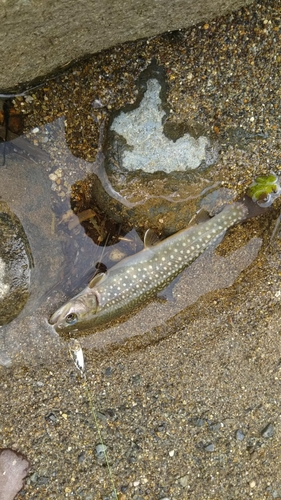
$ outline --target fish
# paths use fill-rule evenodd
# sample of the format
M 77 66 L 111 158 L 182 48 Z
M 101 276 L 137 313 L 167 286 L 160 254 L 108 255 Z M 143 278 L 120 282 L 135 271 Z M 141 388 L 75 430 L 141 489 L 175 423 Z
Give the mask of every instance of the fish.
M 101 328 L 113 321 L 117 320 L 139 308 L 139 306 L 146 303 L 167 287 L 179 274 L 213 244 L 221 240 L 227 230 L 235 224 L 248 218 L 248 207 L 242 202 L 235 202 L 224 207 L 221 212 L 204 222 L 185 228 L 161 241 L 155 241 L 154 233 L 148 230 L 144 238 L 144 248 L 136 254 L 126 257 L 105 272 L 97 275 L 91 280 L 88 286 L 57 310 L 51 317 L 49 321 L 55 328 L 57 332 L 68 332 Z

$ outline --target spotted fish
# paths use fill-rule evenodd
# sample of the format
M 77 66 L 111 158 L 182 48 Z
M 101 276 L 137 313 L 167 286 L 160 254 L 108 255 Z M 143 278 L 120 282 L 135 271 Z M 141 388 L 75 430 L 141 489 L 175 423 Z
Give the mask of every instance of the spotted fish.
M 223 236 L 226 230 L 236 223 L 248 217 L 248 210 L 243 203 L 237 202 L 227 206 L 217 215 L 205 222 L 189 227 L 178 232 L 162 241 L 152 244 L 147 231 L 144 241 L 144 249 L 132 256 L 126 257 L 107 271 L 94 277 L 86 288 L 55 312 L 50 319 L 50 323 L 54 325 L 57 331 L 69 331 L 100 327 L 113 320 L 132 311 L 140 305 L 146 302 L 164 289 L 193 261 L 213 243 Z

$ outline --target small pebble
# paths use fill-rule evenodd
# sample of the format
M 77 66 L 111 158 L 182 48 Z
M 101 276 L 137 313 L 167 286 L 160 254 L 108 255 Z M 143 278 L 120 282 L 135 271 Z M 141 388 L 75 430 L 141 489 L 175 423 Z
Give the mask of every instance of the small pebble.
M 186 487 L 188 484 L 189 480 L 188 475 L 184 476 L 179 479 L 179 481 L 182 487 Z
M 105 451 L 107 450 L 107 446 L 103 444 L 100 444 L 96 446 L 96 454 L 98 459 L 103 459 L 104 457 Z
M 104 372 L 106 376 L 110 376 L 111 375 L 113 370 L 112 367 L 110 367 L 110 366 L 106 368 Z
M 215 447 L 213 443 L 208 444 L 210 445 L 205 446 L 205 450 L 209 452 L 213 452 L 215 449 Z
M 262 437 L 266 438 L 270 438 L 273 437 L 274 433 L 274 427 L 272 423 L 269 423 L 261 432 Z
M 243 441 L 243 440 L 245 436 L 245 434 L 241 431 L 243 430 L 238 429 L 235 434 L 236 439 L 239 441 Z
M 78 456 L 78 462 L 81 463 L 84 461 L 85 457 L 85 453 L 83 450 Z
M 26 102 L 28 103 L 32 103 L 33 99 L 34 100 L 32 96 L 28 95 L 27 95 L 25 96 L 24 97 Z

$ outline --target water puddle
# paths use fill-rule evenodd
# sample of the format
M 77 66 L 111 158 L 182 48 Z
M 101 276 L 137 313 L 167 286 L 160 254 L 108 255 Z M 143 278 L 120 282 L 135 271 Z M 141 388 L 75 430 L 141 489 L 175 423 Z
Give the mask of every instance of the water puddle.
M 170 333 L 171 321 L 182 311 L 210 292 L 231 286 L 245 269 L 255 261 L 262 244 L 262 238 L 254 234 L 241 238 L 241 243 L 234 250 L 236 234 L 241 234 L 240 229 L 233 228 L 225 255 L 219 255 L 213 246 L 184 271 L 173 287 L 172 300 L 156 299 L 127 318 L 121 318 L 119 323 L 94 332 L 90 330 L 71 334 L 59 335 L 47 320 L 66 301 L 84 288 L 96 272 L 108 269 L 120 260 L 141 250 L 144 233 L 149 228 L 154 228 L 162 238 L 184 228 L 199 208 L 204 206 L 211 212 L 221 204 L 234 199 L 235 190 L 219 189 L 221 182 L 211 171 L 218 157 L 218 147 L 207 134 L 194 137 L 187 133 L 187 126 L 180 127 L 182 134 L 175 133 L 169 124 L 163 82 L 154 69 L 153 78 L 140 79 L 140 92 L 137 103 L 112 115 L 107 128 L 105 122 L 101 124 L 98 153 L 94 162 L 75 157 L 71 152 L 66 141 L 65 116 L 0 145 L 4 163 L 1 167 L 0 204 L 2 214 L 10 214 L 9 228 L 5 216 L 1 224 L 5 235 L 18 226 L 16 235 L 20 257 L 18 266 L 18 255 L 10 253 L 11 267 L 17 274 L 24 267 L 25 289 L 17 289 L 18 297 L 10 295 L 6 264 L 0 254 L 1 311 L 0 344 L 0 362 L 4 367 L 19 362 L 27 365 L 47 361 L 53 356 L 64 355 L 66 344 L 73 335 L 81 340 L 82 346 L 102 354 L 125 345 L 130 349 L 139 347 L 156 341 Z M 12 310 L 9 316 L 4 314 L 7 308 L 4 298 Z

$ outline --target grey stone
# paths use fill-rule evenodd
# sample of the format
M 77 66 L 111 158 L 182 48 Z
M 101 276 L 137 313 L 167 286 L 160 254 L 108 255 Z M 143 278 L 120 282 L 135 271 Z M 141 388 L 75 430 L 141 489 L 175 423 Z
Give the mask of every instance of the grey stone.
M 16 495 L 21 489 L 23 485 L 23 480 L 26 476 L 29 470 L 30 465 L 27 459 L 22 455 L 10 449 L 0 449 L 0 498 L 7 500 L 13 500 Z
M 163 120 L 165 116 L 165 112 L 162 106 L 162 101 L 160 97 L 161 85 L 156 79 L 149 79 L 147 82 L 147 89 L 139 106 L 135 109 L 126 113 L 122 111 L 114 120 L 110 128 L 124 138 L 130 150 L 123 149 L 122 160 L 123 168 L 132 171 L 140 169 L 145 172 L 153 173 L 160 171 L 166 172 L 192 170 L 198 168 L 203 161 L 206 161 L 206 149 L 210 144 L 207 137 L 201 136 L 194 138 L 190 134 L 186 134 L 174 141 L 168 138 L 163 132 Z
M 155 2 L 148 0 L 136 0 L 132 2 L 117 0 L 109 2 L 100 2 L 96 0 L 85 0 L 82 5 L 74 0 L 63 0 L 59 2 L 49 0 L 48 4 L 43 0 L 35 2 L 16 0 L 3 4 L 0 14 L 1 24 L 0 55 L 0 89 L 4 91 L 15 89 L 21 84 L 43 76 L 86 55 L 96 53 L 120 43 L 153 36 L 157 34 L 190 26 L 204 20 L 204 21 L 237 9 L 241 6 L 252 3 L 248 0 L 223 0 L 211 1 L 177 0 L 173 2 L 162 0 Z
M 245 436 L 245 435 L 242 430 L 238 429 L 235 434 L 236 439 L 239 441 L 243 441 Z
M 210 445 L 205 446 L 205 451 L 212 452 L 215 450 L 215 447 L 213 443 L 208 444 Z
M 262 437 L 266 438 L 270 438 L 273 437 L 274 433 L 274 427 L 272 423 L 269 423 L 261 432 Z
M 31 251 L 27 237 L 19 219 L 14 213 L 12 213 L 5 202 L 0 201 L 0 304 L 0 326 L 8 323 L 18 315 L 24 306 L 29 296 L 30 280 L 30 273 L 33 262 Z
M 96 447 L 96 454 L 98 459 L 100 459 L 100 460 L 104 458 L 106 450 L 107 450 L 107 446 L 103 444 L 98 444 Z
M 188 475 L 184 476 L 179 479 L 179 481 L 182 487 L 186 487 L 188 484 L 189 479 Z

